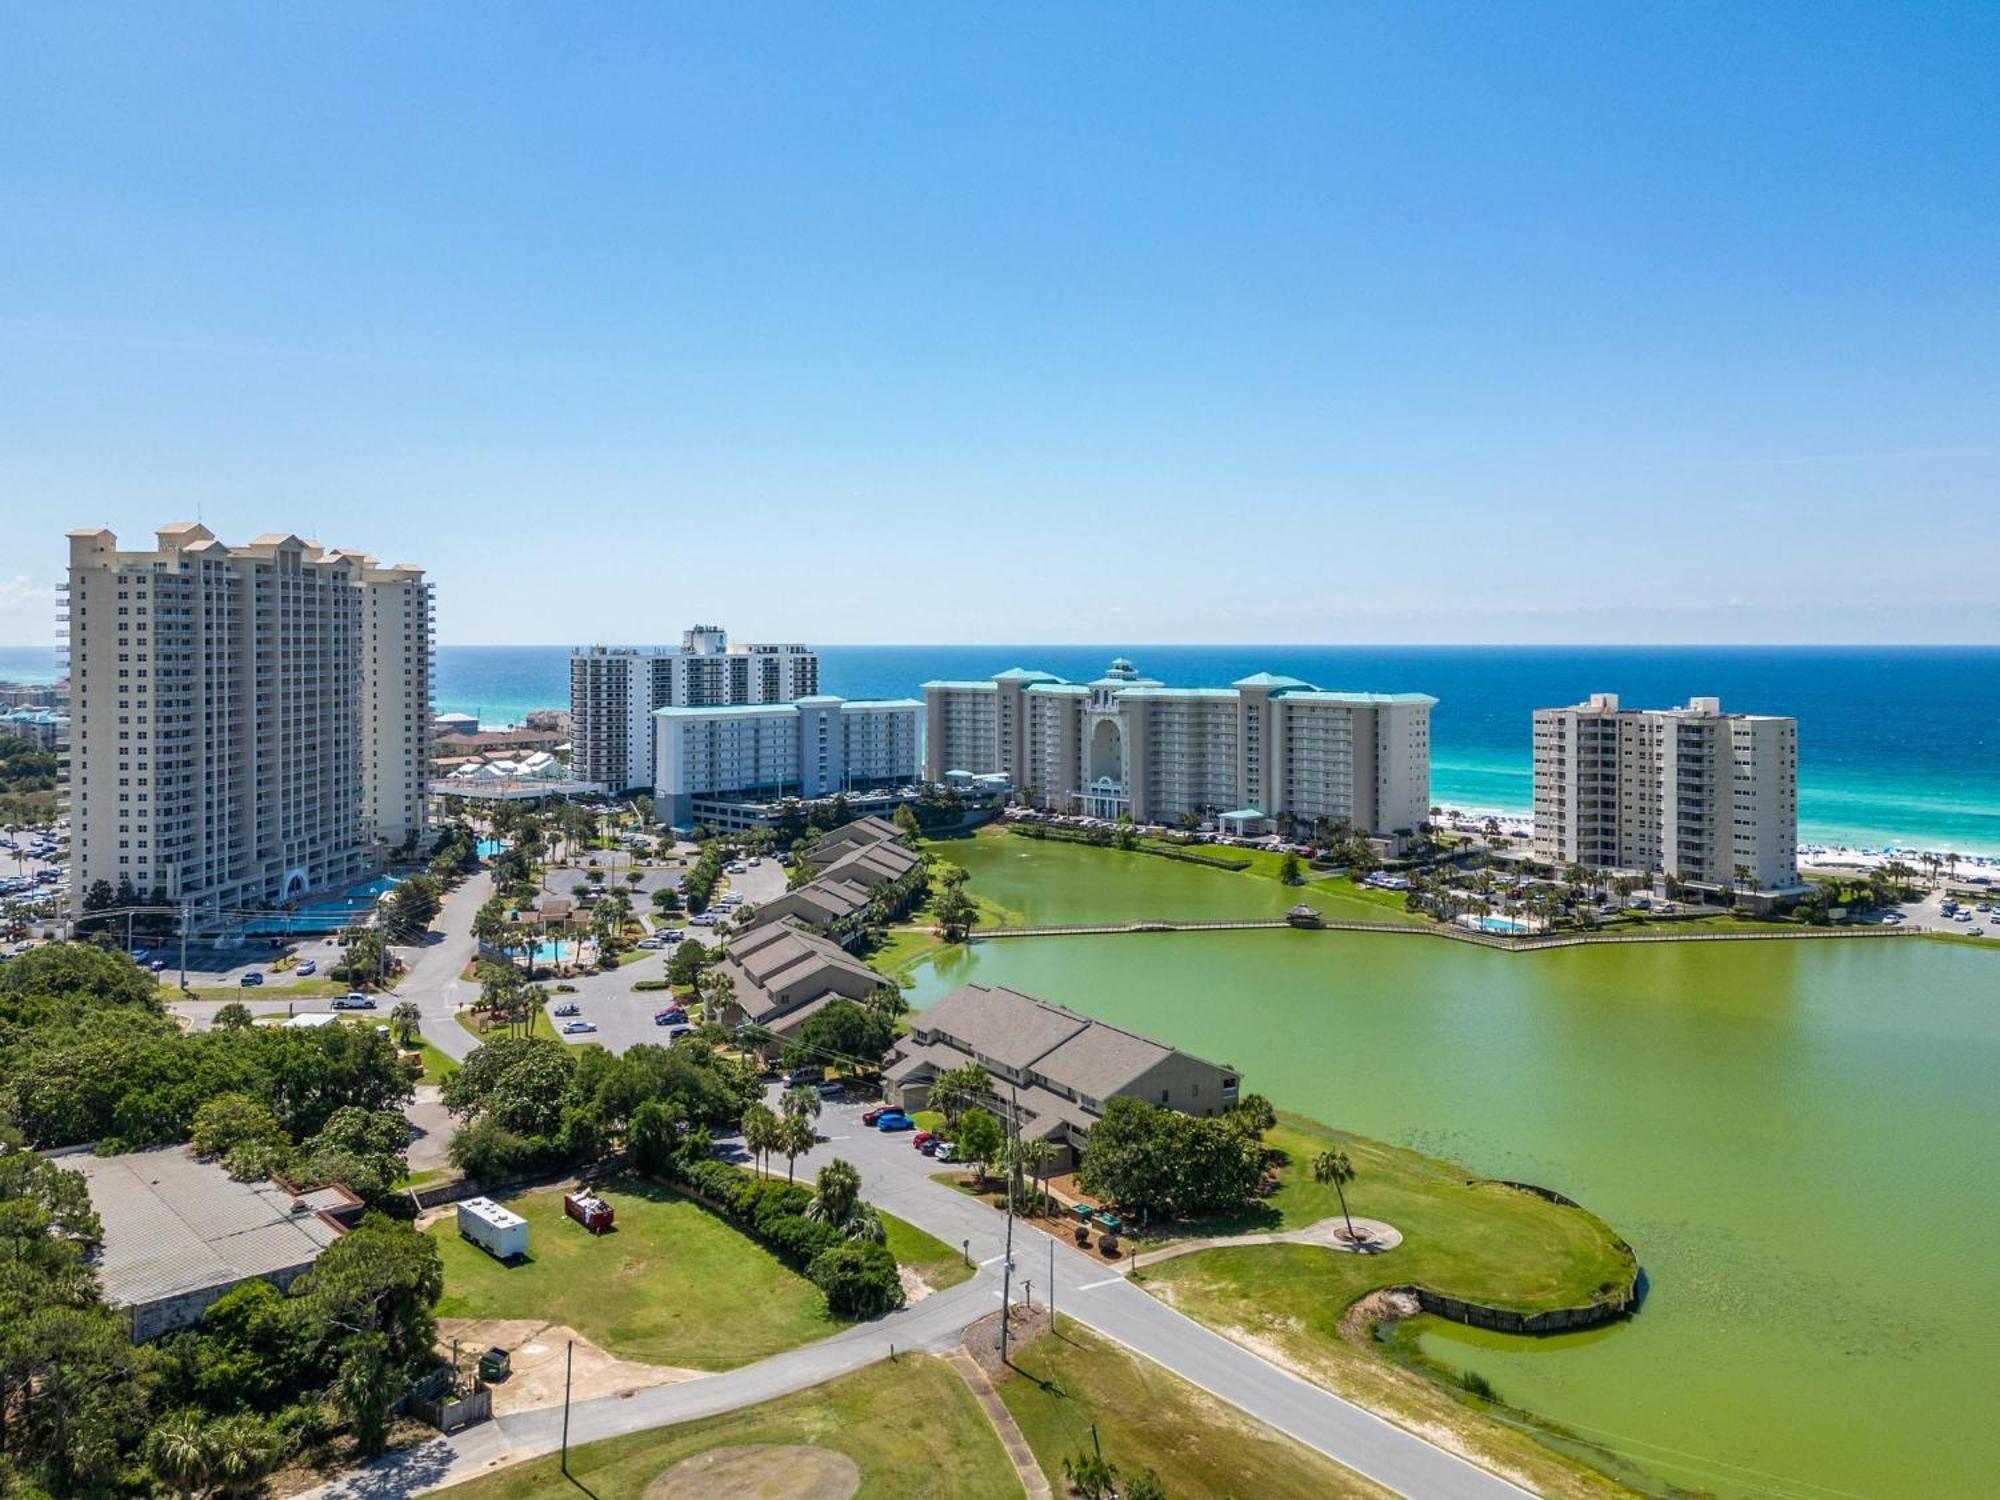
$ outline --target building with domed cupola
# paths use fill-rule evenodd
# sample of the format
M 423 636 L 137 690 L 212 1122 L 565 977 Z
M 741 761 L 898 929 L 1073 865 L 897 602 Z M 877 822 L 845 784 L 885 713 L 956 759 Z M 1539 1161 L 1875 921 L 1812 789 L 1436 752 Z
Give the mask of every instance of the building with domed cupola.
M 1072 683 L 1047 673 L 1016 667 L 985 681 L 926 682 L 926 776 L 940 782 L 953 772 L 1007 775 L 1025 801 L 1050 810 L 1112 820 L 1128 815 L 1140 823 L 1173 823 L 1190 814 L 1240 830 L 1262 831 L 1274 824 L 1338 823 L 1387 837 L 1412 831 L 1429 816 L 1429 695 L 1327 691 L 1295 678 L 1261 672 L 1216 689 L 1171 687 L 1146 676 L 1122 656 L 1092 683 Z

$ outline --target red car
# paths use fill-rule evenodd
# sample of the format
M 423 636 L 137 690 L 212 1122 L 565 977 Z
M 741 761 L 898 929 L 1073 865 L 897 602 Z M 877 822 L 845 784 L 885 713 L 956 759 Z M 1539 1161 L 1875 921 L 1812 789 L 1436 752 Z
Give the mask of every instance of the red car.
M 861 1122 L 868 1126 L 875 1126 L 883 1114 L 888 1112 L 888 1106 L 879 1106 L 865 1111 L 861 1117 Z
M 925 1131 L 919 1131 L 913 1137 L 913 1148 L 920 1150 L 928 1143 L 937 1138 L 935 1132 Z

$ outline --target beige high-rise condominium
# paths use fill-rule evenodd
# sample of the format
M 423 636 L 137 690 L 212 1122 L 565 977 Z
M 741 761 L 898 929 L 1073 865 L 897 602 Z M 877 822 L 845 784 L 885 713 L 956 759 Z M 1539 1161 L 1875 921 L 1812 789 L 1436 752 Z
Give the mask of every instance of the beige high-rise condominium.
M 216 912 L 277 903 L 351 882 L 380 868 L 386 853 L 423 836 L 430 714 L 432 605 L 423 570 L 274 533 L 228 547 L 201 525 L 182 523 L 159 530 L 154 551 L 121 552 L 110 530 L 71 531 L 67 610 L 73 707 L 64 777 L 70 820 L 72 894 L 80 904 L 98 882 Z
M 1535 711 L 1533 720 L 1534 853 L 1538 859 L 1560 866 L 1667 874 L 1699 886 L 1770 892 L 1797 887 L 1797 724 L 1794 718 L 1721 712 L 1719 699 L 1696 697 L 1683 707 L 1659 710 L 1621 709 L 1616 694 L 1594 694 L 1583 704 Z
M 1092 684 L 1072 684 L 1045 672 L 1014 668 L 987 680 L 926 682 L 926 775 L 935 782 L 955 771 L 1008 775 L 1020 795 L 1037 806 L 1111 820 L 1128 815 L 1140 823 L 1214 818 L 1231 831 L 1342 824 L 1383 836 L 1407 837 L 1429 817 L 1429 713 L 1437 700 L 1427 695 L 1327 692 L 1295 678 L 1259 673 L 1218 688 L 1171 688 L 1142 675 L 1120 657 Z

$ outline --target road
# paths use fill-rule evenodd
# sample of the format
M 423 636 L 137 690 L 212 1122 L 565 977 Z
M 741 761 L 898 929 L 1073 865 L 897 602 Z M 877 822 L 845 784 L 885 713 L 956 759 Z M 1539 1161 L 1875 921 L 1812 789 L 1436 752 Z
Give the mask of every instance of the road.
M 824 1140 L 794 1165 L 802 1181 L 837 1154 L 859 1168 L 868 1200 L 964 1251 L 979 1269 L 971 1280 L 879 1319 L 738 1370 L 574 1405 L 569 1439 L 584 1442 L 661 1427 L 777 1398 L 866 1366 L 896 1350 L 944 1351 L 962 1342 L 964 1327 L 991 1312 L 1001 1296 L 1008 1224 L 992 1207 L 931 1179 L 939 1166 L 913 1149 L 909 1134 L 886 1135 L 860 1124 L 861 1103 L 829 1101 L 818 1122 Z M 1520 1488 L 1319 1387 L 1197 1324 L 1127 1280 L 1116 1266 L 1019 1221 L 1013 1230 L 1013 1297 L 1047 1301 L 1052 1276 L 1058 1310 L 1264 1422 L 1400 1494 L 1423 1500 L 1519 1500 Z M 516 1413 L 427 1444 L 313 1492 L 330 1500 L 406 1494 L 472 1477 L 490 1466 L 553 1451 L 562 1440 L 560 1407 Z M 474 989 L 458 977 L 473 953 L 470 920 L 491 889 L 482 873 L 448 897 L 436 940 L 408 951 L 409 969 L 397 997 L 415 999 L 425 1014 L 425 1036 L 452 1056 L 464 1057 L 477 1043 L 451 1017 Z M 611 1014 L 639 1010 L 628 990 L 640 964 L 578 982 L 578 998 L 606 1016 L 607 1033 L 578 1039 L 611 1043 Z M 741 1143 L 723 1142 L 720 1149 L 742 1161 Z

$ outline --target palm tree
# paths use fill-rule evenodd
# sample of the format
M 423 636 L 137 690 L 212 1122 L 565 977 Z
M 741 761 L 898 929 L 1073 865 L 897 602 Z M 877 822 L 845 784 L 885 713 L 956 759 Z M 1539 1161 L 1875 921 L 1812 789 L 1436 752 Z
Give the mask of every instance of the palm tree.
M 413 1000 L 398 1001 L 390 1012 L 389 1021 L 399 1047 L 409 1049 L 421 1024 L 421 1009 Z
M 860 1197 L 861 1178 L 858 1170 L 845 1160 L 836 1158 L 821 1168 L 817 1174 L 814 1197 L 804 1210 L 807 1217 L 835 1228 L 847 1239 L 880 1242 L 885 1233 L 879 1217 Z
M 746 1149 L 759 1164 L 760 1168 L 767 1162 L 769 1154 L 777 1145 L 778 1117 L 763 1103 L 752 1103 L 745 1108 L 742 1119 L 742 1133 Z
M 1331 1149 L 1320 1153 L 1313 1159 L 1312 1172 L 1316 1183 L 1335 1185 L 1349 1239 L 1354 1240 L 1356 1236 L 1344 1195 L 1344 1186 L 1355 1179 L 1356 1173 L 1348 1156 L 1343 1150 Z
M 806 1084 L 800 1084 L 787 1089 L 781 1097 L 781 1109 L 787 1118 L 817 1119 L 822 1112 L 823 1102 L 817 1090 Z
M 147 1435 L 145 1450 L 148 1463 L 154 1475 L 179 1496 L 188 1497 L 207 1487 L 210 1479 L 210 1451 L 204 1418 L 198 1410 L 190 1408 L 174 1412 L 154 1423 Z
M 797 1157 L 810 1151 L 817 1144 L 817 1131 L 811 1119 L 804 1114 L 788 1111 L 777 1125 L 776 1149 L 787 1157 L 788 1169 L 788 1185 L 795 1180 L 795 1164 Z
M 245 1495 L 256 1489 L 278 1459 L 277 1437 L 266 1423 L 251 1413 L 238 1413 L 209 1423 L 205 1436 L 215 1488 L 223 1496 Z
M 965 1110 L 984 1098 L 991 1091 L 990 1077 L 981 1065 L 973 1063 L 943 1073 L 932 1086 L 929 1101 L 930 1105 L 944 1114 L 948 1121 L 955 1123 Z

